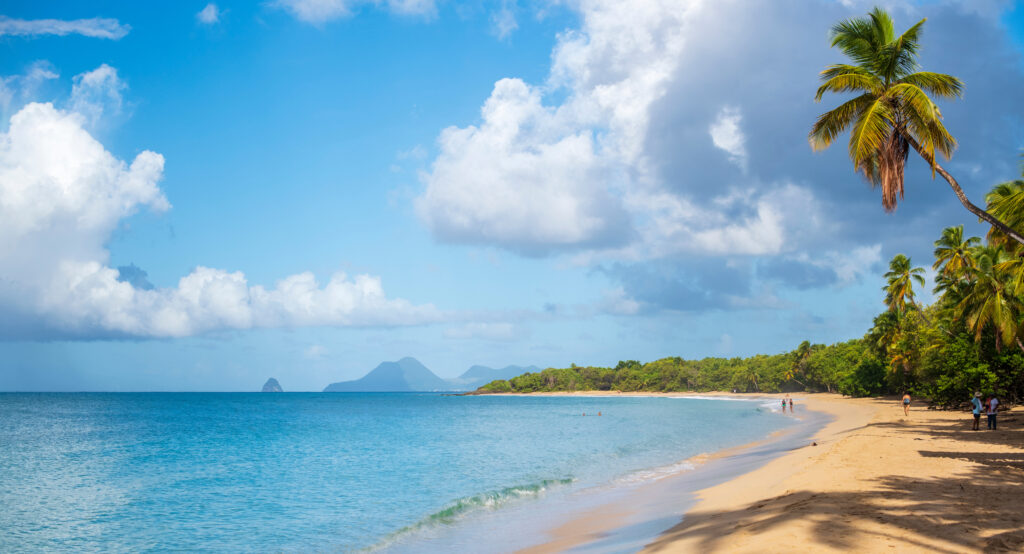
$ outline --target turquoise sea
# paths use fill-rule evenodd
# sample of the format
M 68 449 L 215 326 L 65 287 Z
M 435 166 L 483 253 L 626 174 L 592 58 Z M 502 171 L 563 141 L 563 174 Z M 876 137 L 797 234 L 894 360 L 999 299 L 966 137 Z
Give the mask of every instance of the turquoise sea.
M 537 512 L 560 496 L 653 479 L 686 468 L 679 463 L 692 456 L 754 441 L 793 424 L 795 420 L 772 411 L 774 403 L 692 398 L 450 396 L 422 393 L 54 393 L 0 393 L 0 551 L 66 550 L 70 551 L 155 550 L 278 552 L 283 551 L 348 551 L 369 548 L 436 551 L 449 535 L 467 534 L 497 513 Z M 521 544 L 487 544 L 487 532 L 473 538 L 482 549 L 499 551 L 529 542 L 520 532 Z M 502 525 L 517 525 L 515 516 Z

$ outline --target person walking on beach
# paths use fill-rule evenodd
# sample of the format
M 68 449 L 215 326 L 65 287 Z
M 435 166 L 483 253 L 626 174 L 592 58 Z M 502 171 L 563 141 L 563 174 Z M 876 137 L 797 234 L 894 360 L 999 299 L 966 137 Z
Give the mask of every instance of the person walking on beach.
M 997 430 L 997 414 L 999 401 L 995 395 L 992 395 L 987 402 L 987 421 L 988 429 L 993 430 Z
M 784 397 L 781 402 L 782 404 L 782 413 L 786 413 L 787 401 L 788 400 Z
M 972 430 L 980 430 L 980 417 L 982 409 L 981 392 L 975 392 L 975 393 L 972 399 L 972 403 L 973 425 Z
M 911 401 L 911 397 L 908 392 L 905 392 L 902 399 L 903 409 L 904 407 L 905 416 L 909 416 L 909 410 Z
M 794 412 L 794 401 L 787 393 L 787 398 L 789 401 L 790 414 Z

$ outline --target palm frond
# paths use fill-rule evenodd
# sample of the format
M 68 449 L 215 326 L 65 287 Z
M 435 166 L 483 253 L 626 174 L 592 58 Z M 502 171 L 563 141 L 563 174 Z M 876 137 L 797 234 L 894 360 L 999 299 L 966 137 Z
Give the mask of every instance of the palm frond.
M 879 50 L 877 70 L 888 82 L 894 81 L 903 76 L 914 72 L 918 67 L 916 59 L 919 48 L 919 39 L 925 19 L 922 19 L 899 36 L 892 39 L 883 45 Z M 891 18 L 888 24 L 892 29 Z
M 819 116 L 808 136 L 812 149 L 816 151 L 824 149 L 831 145 L 835 138 L 845 131 L 858 116 L 874 99 L 874 94 L 864 94 L 842 104 L 834 109 Z
M 932 94 L 941 98 L 960 98 L 963 94 L 963 84 L 961 80 L 953 76 L 945 74 L 923 71 L 920 71 L 903 76 L 896 83 L 904 83 L 916 86 Z
M 815 96 L 815 102 L 820 101 L 823 96 L 826 92 L 842 93 L 845 92 L 865 92 L 872 93 L 876 95 L 882 93 L 882 83 L 874 76 L 869 73 L 846 73 L 833 76 L 823 83 L 818 89 Z
M 858 65 L 869 67 L 873 65 L 879 44 L 875 40 L 875 34 L 870 18 L 861 18 L 853 18 L 842 21 L 833 26 L 830 33 L 831 47 L 837 47 Z
M 884 141 L 889 137 L 893 116 L 890 108 L 882 98 L 874 99 L 859 113 L 851 131 L 849 146 L 849 154 L 854 163 L 856 169 L 863 172 L 867 175 L 872 166 L 880 161 L 875 157 Z

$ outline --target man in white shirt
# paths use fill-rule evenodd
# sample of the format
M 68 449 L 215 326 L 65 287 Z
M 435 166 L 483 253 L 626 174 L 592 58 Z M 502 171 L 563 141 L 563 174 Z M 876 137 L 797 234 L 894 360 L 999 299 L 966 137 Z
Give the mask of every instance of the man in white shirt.
M 997 414 L 999 401 L 995 395 L 994 395 L 989 398 L 987 409 L 987 419 L 988 429 L 993 430 L 997 430 Z

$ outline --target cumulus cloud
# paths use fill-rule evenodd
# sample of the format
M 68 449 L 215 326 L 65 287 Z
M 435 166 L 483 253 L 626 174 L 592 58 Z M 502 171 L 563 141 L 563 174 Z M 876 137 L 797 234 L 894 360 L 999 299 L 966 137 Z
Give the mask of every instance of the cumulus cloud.
M 197 22 L 207 25 L 214 25 L 219 22 L 222 13 L 216 4 L 212 3 L 209 3 L 200 11 L 196 15 Z
M 739 0 L 625 3 L 606 0 L 583 0 L 569 5 L 580 15 L 580 27 L 558 35 L 547 79 L 535 84 L 511 77 L 497 81 L 476 122 L 444 128 L 437 140 L 438 154 L 422 178 L 423 189 L 415 203 L 419 218 L 439 241 L 494 246 L 526 255 L 564 255 L 577 264 L 595 267 L 628 267 L 631 271 L 606 273 L 641 305 L 711 306 L 772 305 L 772 293 L 759 289 L 761 277 L 783 287 L 842 286 L 878 269 L 876 260 L 902 250 L 928 256 L 928 247 L 942 226 L 975 221 L 916 158 L 908 164 L 907 199 L 895 216 L 879 210 L 879 198 L 852 170 L 842 144 L 823 153 L 811 153 L 805 138 L 810 125 L 829 105 L 813 103 L 817 71 L 844 58 L 829 46 L 824 32 L 837 21 L 865 13 L 871 2 L 809 4 L 795 0 L 766 3 L 755 10 Z M 951 166 L 978 202 L 992 184 L 1013 177 L 1023 112 L 1005 92 L 1024 86 L 1019 55 L 996 18 L 1008 5 L 988 1 L 984 10 L 968 2 L 900 3 L 892 10 L 901 29 L 928 16 L 922 59 L 927 69 L 959 75 L 968 85 L 965 100 L 941 106 L 949 127 L 961 142 Z M 750 262 L 719 268 L 724 273 L 743 273 L 735 300 L 724 291 L 704 295 L 691 273 L 710 256 Z M 641 282 L 650 283 L 662 296 L 643 292 Z M 742 41 L 721 41 L 726 34 L 747 37 Z M 943 41 L 942 36 L 972 37 L 964 41 Z
M 0 76 L 0 116 L 5 120 L 17 109 L 36 95 L 39 88 L 45 82 L 58 79 L 59 75 L 51 63 L 45 60 L 37 60 L 28 66 L 22 75 Z
M 117 269 L 108 267 L 109 253 L 104 247 L 120 220 L 144 208 L 160 213 L 171 207 L 158 185 L 163 174 L 164 158 L 158 153 L 143 150 L 130 163 L 117 159 L 84 129 L 86 116 L 75 111 L 59 109 L 48 103 L 29 103 L 11 118 L 8 131 L 0 135 L 0 309 L 6 314 L 0 323 L 0 336 L 11 338 L 81 337 L 181 337 L 219 329 L 319 325 L 357 326 L 417 324 L 436 320 L 440 315 L 434 307 L 387 297 L 377 276 L 335 274 L 323 285 L 309 272 L 281 278 L 272 289 L 249 283 L 243 273 L 199 266 L 170 288 L 152 287 L 144 271 L 131 264 Z M 93 86 L 107 91 L 113 70 L 104 66 L 77 79 L 76 86 Z M 73 92 L 71 106 L 87 105 L 76 103 Z
M 73 112 L 83 116 L 90 125 L 94 125 L 103 117 L 115 116 L 121 114 L 123 103 L 122 92 L 128 87 L 119 77 L 116 69 L 106 64 L 103 64 L 96 69 L 74 76 L 69 108 Z
M 572 250 L 583 253 L 576 260 L 656 258 L 690 250 L 724 254 L 775 254 L 784 248 L 794 228 L 785 218 L 797 208 L 816 222 L 814 193 L 791 183 L 775 183 L 759 193 L 739 198 L 724 208 L 681 193 L 672 183 L 659 178 L 647 148 L 652 112 L 672 84 L 699 2 L 652 2 L 639 5 L 617 2 L 582 2 L 583 28 L 562 34 L 554 51 L 551 71 L 546 84 L 534 87 L 518 79 L 500 79 L 481 110 L 481 124 L 444 129 L 438 140 L 439 154 L 425 178 L 425 189 L 416 202 L 418 214 L 437 238 L 448 242 L 490 244 L 533 256 Z M 747 152 L 739 108 L 728 106 L 718 108 L 717 118 L 705 131 L 735 165 L 746 166 Z M 568 92 L 561 104 L 545 105 L 545 95 L 560 90 Z M 785 200 L 800 198 L 795 207 L 787 205 Z
M 270 5 L 286 11 L 298 20 L 315 25 L 321 25 L 328 22 L 350 16 L 356 7 L 363 4 L 383 5 L 393 13 L 404 15 L 431 16 L 436 12 L 435 0 L 275 0 Z
M 709 133 L 714 145 L 729 154 L 729 159 L 745 170 L 747 161 L 747 155 L 745 145 L 745 137 L 740 126 L 742 118 L 739 108 L 727 106 L 720 110 L 716 119 L 709 127 Z
M 550 110 L 541 105 L 540 92 L 517 79 L 505 79 L 498 82 L 482 111 L 484 122 L 479 127 L 447 128 L 439 139 L 441 154 L 434 162 L 426 191 L 417 201 L 418 213 L 437 235 L 453 242 L 498 244 L 524 253 L 544 253 L 551 249 L 580 244 L 620 241 L 627 235 L 624 213 L 603 180 L 607 163 L 598 152 L 593 134 L 588 131 L 567 134 Z
M 127 35 L 130 30 L 130 25 L 122 24 L 117 20 L 109 18 L 98 18 L 71 20 L 48 19 L 30 20 L 16 19 L 0 15 L 0 36 L 29 36 L 52 35 L 63 36 L 71 34 L 77 34 L 90 37 L 117 40 Z

